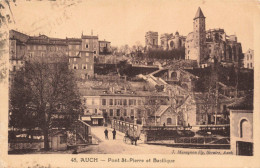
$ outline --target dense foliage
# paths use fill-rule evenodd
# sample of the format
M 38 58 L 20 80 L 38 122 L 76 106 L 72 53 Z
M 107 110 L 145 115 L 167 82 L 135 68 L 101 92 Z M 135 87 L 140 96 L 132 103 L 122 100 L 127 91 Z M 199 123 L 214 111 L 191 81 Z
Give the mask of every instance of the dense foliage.
M 150 50 L 147 52 L 147 56 L 148 58 L 165 59 L 173 59 L 177 60 L 181 59 L 185 59 L 185 48 L 183 47 L 179 49 L 167 50 L 160 50 L 162 49 L 154 50 Z
M 48 138 L 49 130 L 59 127 L 66 128 L 70 127 L 74 120 L 76 120 L 81 110 L 81 101 L 76 86 L 73 73 L 68 69 L 68 65 L 65 63 L 56 63 L 34 62 L 27 62 L 23 70 L 16 72 L 10 84 L 10 116 L 9 127 L 32 129 L 39 126 L 44 134 L 45 149 L 49 149 L 48 142 Z M 59 119 L 59 122 L 55 121 Z M 61 122 L 62 119 L 65 122 Z

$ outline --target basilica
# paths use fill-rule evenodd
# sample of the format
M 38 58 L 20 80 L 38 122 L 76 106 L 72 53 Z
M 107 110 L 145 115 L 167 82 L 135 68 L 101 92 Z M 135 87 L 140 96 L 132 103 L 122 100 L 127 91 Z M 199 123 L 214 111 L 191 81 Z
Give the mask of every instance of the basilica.
M 206 18 L 203 13 L 200 7 L 199 7 L 193 19 L 193 31 L 186 36 L 180 35 L 178 31 L 174 34 L 173 33 L 169 34 L 167 33 L 161 34 L 160 39 L 161 45 L 158 44 L 158 32 L 154 32 L 150 31 L 146 33 L 145 38 L 146 49 L 155 49 L 168 50 L 179 49 L 185 46 L 185 60 L 196 60 L 199 67 L 206 67 L 209 63 L 217 60 L 220 63 L 225 66 L 233 66 L 243 67 L 243 56 L 241 43 L 237 39 L 237 35 L 227 35 L 224 30 L 219 28 L 215 29 L 210 29 L 206 30 Z

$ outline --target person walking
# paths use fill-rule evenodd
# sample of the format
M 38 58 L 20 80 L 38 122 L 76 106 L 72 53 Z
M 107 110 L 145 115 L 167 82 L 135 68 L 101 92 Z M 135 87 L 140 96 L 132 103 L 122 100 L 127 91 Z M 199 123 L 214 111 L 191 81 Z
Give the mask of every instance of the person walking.
M 117 139 L 116 138 L 116 131 L 115 128 L 112 132 L 113 136 L 113 140 Z
M 105 139 L 108 139 L 108 130 L 106 128 L 104 132 L 105 134 Z

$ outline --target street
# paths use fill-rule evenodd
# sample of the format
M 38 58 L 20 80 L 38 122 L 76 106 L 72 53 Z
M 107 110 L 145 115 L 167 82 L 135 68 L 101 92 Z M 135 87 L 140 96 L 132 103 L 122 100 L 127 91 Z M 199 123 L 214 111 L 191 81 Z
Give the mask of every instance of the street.
M 107 127 L 100 126 L 98 127 L 91 127 L 91 129 L 92 135 L 94 140 L 95 138 L 98 142 L 98 145 L 91 145 L 86 148 L 86 150 L 79 151 L 79 153 L 101 154 L 171 154 L 173 148 L 169 147 L 153 145 L 144 144 L 142 140 L 137 141 L 137 145 L 131 145 L 131 143 L 127 143 L 123 142 L 123 140 L 124 134 L 118 131 L 117 130 L 116 138 L 117 139 L 113 140 L 112 129 Z M 109 130 L 108 135 L 109 139 L 107 140 L 106 141 L 104 131 L 106 127 Z

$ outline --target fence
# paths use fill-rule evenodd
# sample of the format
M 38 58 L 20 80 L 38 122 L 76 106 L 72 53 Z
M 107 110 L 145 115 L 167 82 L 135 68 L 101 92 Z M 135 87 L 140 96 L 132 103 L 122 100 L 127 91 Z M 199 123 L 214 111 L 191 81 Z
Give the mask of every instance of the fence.
M 85 143 L 92 143 L 91 128 L 92 127 L 83 121 L 82 120 L 78 120 L 76 130 L 77 133 Z
M 13 141 L 15 142 L 9 142 L 8 145 L 8 151 L 17 150 L 26 149 L 35 150 L 39 150 L 43 148 L 44 148 L 44 144 L 43 140 L 40 141 L 39 140 L 35 141 L 31 142 L 32 141 L 17 142 Z M 51 142 L 49 142 L 50 147 L 51 146 Z
M 111 122 L 111 128 L 114 128 L 119 131 L 125 133 L 127 130 L 128 132 L 128 134 L 133 136 L 134 135 L 140 136 L 142 127 L 142 125 L 140 125 L 136 124 L 123 121 L 113 119 Z

